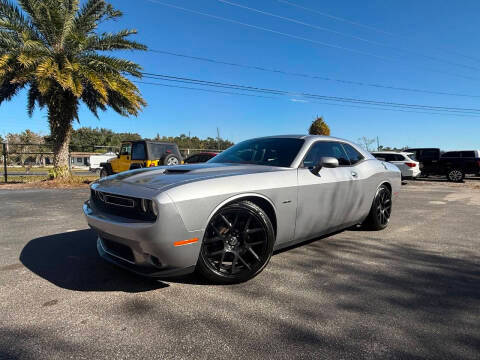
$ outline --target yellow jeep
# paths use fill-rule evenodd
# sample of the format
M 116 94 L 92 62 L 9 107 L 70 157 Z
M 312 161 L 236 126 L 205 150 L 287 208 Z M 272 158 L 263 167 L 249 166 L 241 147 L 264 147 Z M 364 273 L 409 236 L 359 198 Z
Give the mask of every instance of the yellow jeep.
M 102 177 L 133 169 L 166 165 L 177 165 L 183 163 L 183 161 L 177 145 L 173 143 L 159 142 L 144 140 L 140 140 L 136 141 L 123 141 L 117 158 L 110 159 L 108 162 L 100 164 L 101 168 L 100 177 Z

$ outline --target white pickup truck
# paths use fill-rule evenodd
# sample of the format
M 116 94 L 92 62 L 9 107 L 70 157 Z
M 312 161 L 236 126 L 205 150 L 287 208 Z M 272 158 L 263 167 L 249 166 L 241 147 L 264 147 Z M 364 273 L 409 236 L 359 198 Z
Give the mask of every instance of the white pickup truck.
M 89 169 L 92 172 L 100 173 L 101 169 L 100 163 L 106 163 L 109 159 L 114 158 L 118 155 L 112 152 L 107 152 L 107 153 L 96 155 L 91 155 L 89 159 L 90 166 Z

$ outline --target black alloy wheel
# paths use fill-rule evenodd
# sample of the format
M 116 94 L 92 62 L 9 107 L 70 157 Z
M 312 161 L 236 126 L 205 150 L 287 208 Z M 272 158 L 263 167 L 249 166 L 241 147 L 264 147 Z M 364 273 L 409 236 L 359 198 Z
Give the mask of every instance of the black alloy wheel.
M 239 283 L 251 279 L 262 271 L 270 259 L 272 253 L 275 236 L 272 224 L 267 214 L 255 204 L 249 201 L 240 201 L 226 206 L 218 211 L 212 218 L 206 230 L 197 267 L 200 273 L 208 279 L 216 283 L 225 284 Z
M 370 212 L 368 217 L 366 221 L 367 226 L 372 230 L 381 230 L 386 228 L 389 222 L 392 210 L 392 199 L 391 192 L 386 185 L 381 185 L 377 190 Z

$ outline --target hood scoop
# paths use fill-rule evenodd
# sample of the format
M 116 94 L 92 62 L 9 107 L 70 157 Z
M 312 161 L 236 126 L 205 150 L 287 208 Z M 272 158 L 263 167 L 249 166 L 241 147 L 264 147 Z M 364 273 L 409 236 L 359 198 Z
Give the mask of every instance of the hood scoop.
M 191 171 L 193 169 L 184 169 L 176 168 L 172 168 L 170 169 L 166 169 L 164 172 L 164 174 L 183 174 Z

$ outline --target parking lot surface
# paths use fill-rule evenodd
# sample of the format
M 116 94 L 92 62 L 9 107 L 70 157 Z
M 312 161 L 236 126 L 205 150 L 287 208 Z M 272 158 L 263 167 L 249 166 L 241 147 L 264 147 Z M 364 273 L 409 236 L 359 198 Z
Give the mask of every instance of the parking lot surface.
M 96 235 L 87 228 L 80 206 L 88 195 L 88 190 L 0 190 L 0 359 L 128 359 L 225 359 L 363 359 L 419 358 L 442 359 L 480 359 L 480 191 L 469 183 L 452 185 L 441 182 L 419 181 L 403 186 L 388 229 L 380 232 L 349 230 L 275 254 L 266 269 L 257 277 L 246 283 L 233 286 L 215 286 L 204 283 L 194 276 L 168 281 L 156 281 L 140 278 L 103 262 L 96 254 Z

